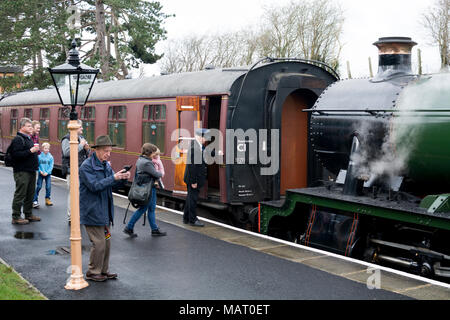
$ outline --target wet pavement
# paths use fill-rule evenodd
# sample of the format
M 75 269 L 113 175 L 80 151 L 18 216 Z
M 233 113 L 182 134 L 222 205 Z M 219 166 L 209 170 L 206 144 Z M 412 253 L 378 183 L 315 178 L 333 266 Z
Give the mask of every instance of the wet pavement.
M 41 207 L 33 212 L 43 220 L 20 226 L 11 224 L 11 204 L 14 191 L 14 183 L 11 168 L 0 167 L 0 192 L 2 199 L 0 206 L 0 257 L 10 265 L 49 299 L 64 300 L 145 300 L 149 299 L 164 300 L 306 300 L 325 299 L 387 300 L 410 299 L 406 296 L 381 289 L 369 289 L 367 284 L 350 280 L 309 266 L 242 245 L 239 241 L 224 241 L 216 238 L 215 234 L 228 231 L 209 224 L 199 232 L 193 227 L 183 227 L 180 216 L 173 213 L 157 213 L 159 227 L 169 235 L 163 237 L 151 237 L 148 222 L 142 227 L 142 219 L 136 224 L 135 231 L 139 237 L 131 239 L 122 232 L 125 210 L 123 205 L 115 207 L 115 224 L 112 229 L 110 271 L 119 273 L 119 278 L 101 283 L 89 282 L 89 287 L 79 291 L 64 290 L 64 286 L 69 276 L 70 264 L 70 227 L 67 222 L 66 210 L 67 190 L 65 183 L 54 179 L 52 187 L 52 200 L 55 206 L 49 207 L 44 206 L 44 193 L 41 189 L 40 201 Z M 90 244 L 86 232 L 82 226 L 83 271 L 86 272 L 89 259 Z M 166 223 L 158 218 L 164 215 Z M 271 247 L 261 248 L 270 251 Z M 234 239 L 245 238 L 241 236 Z

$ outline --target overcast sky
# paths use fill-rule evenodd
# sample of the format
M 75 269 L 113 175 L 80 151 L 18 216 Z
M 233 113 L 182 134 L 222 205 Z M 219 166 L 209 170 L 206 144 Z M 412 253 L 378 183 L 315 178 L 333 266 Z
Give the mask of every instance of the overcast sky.
M 413 68 L 416 68 L 417 54 L 418 47 L 422 50 L 423 69 L 425 73 L 439 72 L 440 62 L 438 48 L 429 45 L 430 41 L 425 29 L 420 23 L 421 15 L 429 6 L 433 5 L 435 0 L 331 0 L 341 4 L 344 10 L 345 22 L 342 40 L 344 47 L 341 56 L 341 77 L 345 78 L 347 74 L 346 61 L 349 61 L 353 78 L 369 76 L 368 57 L 371 56 L 373 69 L 376 73 L 378 63 L 377 48 L 371 44 L 380 37 L 393 36 L 403 36 L 410 37 L 419 44 L 413 49 Z M 190 34 L 203 35 L 211 33 L 240 30 L 249 25 L 255 25 L 262 14 L 264 6 L 277 4 L 282 5 L 291 2 L 291 0 L 159 0 L 165 13 L 177 15 L 176 17 L 167 19 L 165 24 L 168 39 L 176 39 Z M 145 67 L 146 76 L 159 73 L 159 67 Z M 160 42 L 158 50 L 162 47 Z

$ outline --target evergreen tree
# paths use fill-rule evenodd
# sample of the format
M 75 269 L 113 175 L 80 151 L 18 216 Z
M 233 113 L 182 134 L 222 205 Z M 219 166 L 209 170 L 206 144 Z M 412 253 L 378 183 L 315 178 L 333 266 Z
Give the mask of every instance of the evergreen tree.
M 12 65 L 21 67 L 25 75 L 20 81 L 23 88 L 44 88 L 52 84 L 51 78 L 45 67 L 55 66 L 64 62 L 67 56 L 71 40 L 76 37 L 79 47 L 80 57 L 84 63 L 101 69 L 99 77 L 108 80 L 114 78 L 121 79 L 127 76 L 130 68 L 136 68 L 141 63 L 154 63 L 161 57 L 155 54 L 154 49 L 157 42 L 164 39 L 166 32 L 162 27 L 164 20 L 170 16 L 163 13 L 161 4 L 156 1 L 128 0 L 16 0 L 14 1 L 0 1 L 0 65 Z M 72 8 L 77 8 L 80 13 L 80 24 L 76 30 L 68 23 L 74 15 Z M 13 82 L 18 79 L 0 79 L 0 86 L 14 91 Z

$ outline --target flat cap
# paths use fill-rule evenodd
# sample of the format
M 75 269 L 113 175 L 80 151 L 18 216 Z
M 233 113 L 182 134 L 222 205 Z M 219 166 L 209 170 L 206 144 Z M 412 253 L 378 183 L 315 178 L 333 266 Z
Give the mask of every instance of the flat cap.
M 112 143 L 109 136 L 105 135 L 101 136 L 99 136 L 96 138 L 96 142 L 95 145 L 91 146 L 92 148 L 96 148 L 104 146 L 109 146 L 113 147 L 116 146 L 116 145 Z

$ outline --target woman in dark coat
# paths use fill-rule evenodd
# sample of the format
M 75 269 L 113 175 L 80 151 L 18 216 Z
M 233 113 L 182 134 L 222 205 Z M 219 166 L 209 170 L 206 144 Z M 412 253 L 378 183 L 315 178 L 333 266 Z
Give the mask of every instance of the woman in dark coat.
M 135 224 L 143 214 L 147 211 L 148 220 L 150 225 L 152 236 L 165 236 L 167 232 L 162 232 L 157 225 L 155 216 L 156 202 L 156 188 L 154 184 L 149 201 L 146 205 L 139 208 L 132 216 L 128 224 L 122 231 L 132 237 L 137 237 L 133 230 Z M 152 179 L 155 182 L 162 177 L 162 173 L 157 171 L 152 161 L 152 157 L 158 154 L 158 148 L 154 145 L 146 142 L 142 147 L 141 154 L 136 163 L 136 171 L 138 175 L 145 175 Z

